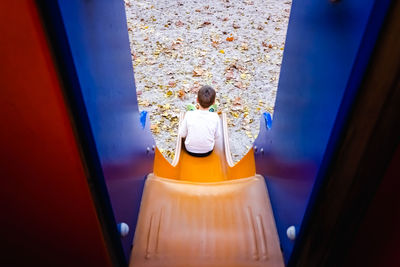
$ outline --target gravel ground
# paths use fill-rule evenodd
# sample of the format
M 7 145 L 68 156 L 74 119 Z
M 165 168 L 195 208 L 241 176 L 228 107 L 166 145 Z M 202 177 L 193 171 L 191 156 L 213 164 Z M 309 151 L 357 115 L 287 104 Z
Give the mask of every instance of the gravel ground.
M 270 0 L 241 1 L 237 0 L 200 0 L 172 1 L 138 0 L 125 0 L 125 4 L 139 106 L 139 111 L 146 110 L 150 114 L 151 128 L 158 147 L 168 160 L 172 162 L 178 127 L 178 114 L 190 103 L 195 103 L 198 89 L 205 84 L 211 85 L 217 92 L 217 103 L 220 111 L 227 113 L 231 150 L 235 162 L 241 159 L 249 150 L 259 131 L 259 121 L 263 112 L 273 113 L 288 20 L 292 1 Z

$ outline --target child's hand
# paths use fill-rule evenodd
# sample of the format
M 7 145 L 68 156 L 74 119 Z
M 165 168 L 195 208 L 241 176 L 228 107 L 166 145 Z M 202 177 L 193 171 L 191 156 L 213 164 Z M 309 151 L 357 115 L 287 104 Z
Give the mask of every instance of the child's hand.
M 192 111 L 196 110 L 196 106 L 192 104 L 188 104 L 186 108 L 187 111 Z
M 214 104 L 210 106 L 209 109 L 210 112 L 216 112 L 217 110 L 217 106 L 218 105 Z

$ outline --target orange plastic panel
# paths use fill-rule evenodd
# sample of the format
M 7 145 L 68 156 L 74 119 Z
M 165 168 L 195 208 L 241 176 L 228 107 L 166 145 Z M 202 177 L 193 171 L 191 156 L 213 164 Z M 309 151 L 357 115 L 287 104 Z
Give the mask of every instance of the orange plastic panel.
M 157 147 L 156 146 L 155 153 L 154 162 L 154 166 L 153 171 L 156 176 L 172 179 L 179 179 L 179 170 L 177 166 L 175 167 L 170 164 L 161 153 Z
M 250 149 L 246 155 L 237 163 L 232 167 L 227 168 L 227 173 L 228 179 L 237 179 L 241 178 L 254 176 L 256 174 L 256 170 L 254 154 L 254 150 Z
M 263 177 L 256 175 L 254 153 L 253 148 L 234 166 L 230 154 L 227 127 L 223 127 L 224 131 L 223 139 L 218 141 L 211 155 L 201 158 L 191 156 L 181 148 L 182 144 L 178 138 L 173 166 L 165 159 L 157 148 L 154 163 L 154 175 L 150 174 L 146 182 L 135 237 L 131 258 L 130 266 L 141 267 L 167 266 L 165 267 L 196 266 L 228 267 L 284 266 L 283 259 L 280 249 L 278 237 L 266 187 Z M 226 122 L 224 115 L 222 119 L 225 126 Z
M 223 169 L 220 158 L 214 150 L 209 156 L 202 158 L 190 156 L 184 149 L 181 153 L 181 157 L 179 169 L 180 169 L 179 176 L 181 180 L 191 181 L 196 182 L 214 182 L 226 180 L 226 174 Z
M 136 230 L 130 265 L 136 267 L 154 267 L 158 266 L 171 267 L 200 267 L 204 266 L 213 267 L 259 267 L 264 266 L 279 267 L 284 265 L 268 194 L 264 180 L 262 176 L 258 176 L 242 179 L 209 183 L 200 183 L 159 178 L 151 174 L 147 179 L 143 196 L 140 213 Z
M 204 182 L 212 182 L 250 177 L 254 176 L 256 172 L 254 154 L 253 148 L 236 164 L 232 167 L 228 166 L 223 155 L 215 151 L 209 157 L 200 158 L 191 156 L 181 149 L 179 163 L 174 167 L 166 160 L 158 149 L 156 149 L 154 163 L 154 174 L 160 177 L 181 180 Z

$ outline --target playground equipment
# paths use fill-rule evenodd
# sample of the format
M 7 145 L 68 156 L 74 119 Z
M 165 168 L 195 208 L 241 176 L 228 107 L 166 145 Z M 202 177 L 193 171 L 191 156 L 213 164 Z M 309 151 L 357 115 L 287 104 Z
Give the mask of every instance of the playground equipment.
M 392 28 L 398 25 L 398 2 L 386 0 L 322 1 L 293 1 L 275 108 L 273 126 L 263 120 L 254 148 L 239 165 L 231 167 L 228 152 L 221 161 L 222 175 L 215 175 L 212 189 L 195 181 L 180 182 L 170 179 L 191 174 L 190 159 L 181 154 L 174 167 L 169 167 L 155 148 L 147 123 L 144 128 L 138 110 L 123 0 L 81 1 L 77 0 L 27 1 L 2 1 L 0 5 L 0 52 L 3 60 L 0 67 L 1 95 L 0 101 L 1 192 L 1 249 L 0 266 L 126 266 L 129 261 L 140 261 L 147 256 L 149 265 L 158 263 L 158 256 L 168 256 L 168 243 L 177 248 L 170 253 L 186 253 L 175 261 L 182 265 L 193 252 L 175 241 L 186 237 L 186 227 L 178 239 L 166 240 L 162 226 L 173 227 L 159 219 L 172 217 L 199 231 L 193 240 L 205 238 L 211 247 L 198 245 L 204 252 L 195 259 L 215 264 L 238 249 L 234 244 L 250 249 L 236 258 L 235 264 L 261 265 L 268 256 L 278 261 L 271 208 L 285 264 L 296 266 L 299 257 L 304 266 L 326 266 L 333 261 L 344 259 L 352 241 L 362 245 L 363 249 L 353 248 L 350 255 L 354 262 L 367 261 L 372 257 L 381 264 L 397 258 L 396 243 L 400 235 L 396 227 L 397 218 L 379 221 L 390 212 L 380 213 L 398 201 L 397 187 L 385 181 L 398 181 L 399 151 L 397 128 L 391 126 L 398 121 L 398 93 L 395 89 L 398 76 L 398 45 L 393 45 L 398 35 Z M 182 212 L 168 215 L 172 194 L 170 190 L 179 193 L 184 199 L 203 194 L 206 203 L 218 201 L 208 214 L 198 202 L 192 211 L 187 205 L 190 201 L 179 201 Z M 217 215 L 223 205 L 232 206 L 226 197 L 231 189 L 250 208 L 240 209 L 244 216 L 226 208 L 227 213 L 237 225 L 226 225 L 224 218 Z M 365 72 L 378 39 L 390 44 L 379 48 L 373 63 L 383 60 L 376 72 Z M 149 200 L 149 186 L 160 190 L 158 196 L 165 201 L 165 210 Z M 224 228 L 232 242 L 223 251 L 219 234 Z M 143 197 L 143 212 L 136 227 L 145 178 L 152 170 Z M 182 215 L 189 214 L 209 219 L 216 224 L 209 228 L 208 221 L 190 220 Z M 286 237 L 289 225 L 299 230 L 294 241 Z M 238 236 L 234 230 L 250 229 L 257 234 Z M 385 178 L 382 192 L 373 199 L 380 180 Z M 368 208 L 369 215 L 358 233 L 361 217 Z M 225 205 L 212 192 L 220 187 Z M 134 237 L 137 245 L 133 250 L 139 257 L 130 257 Z M 370 77 L 371 89 L 360 83 Z M 383 24 L 388 13 L 392 23 Z M 143 232 L 151 237 L 142 243 Z M 205 179 L 197 174 L 190 179 Z M 335 179 L 325 180 L 332 172 Z M 348 161 L 336 161 L 344 155 Z M 387 222 L 393 222 L 393 227 L 387 227 Z M 171 178 L 166 180 L 153 175 Z M 381 204 L 373 207 L 368 203 Z
M 267 190 L 263 177 L 255 174 L 255 163 L 253 150 L 249 152 L 244 158 L 235 165 L 233 164 L 230 151 L 226 115 L 222 114 L 222 129 L 223 137 L 217 140 L 213 153 L 206 158 L 196 158 L 186 153 L 182 146 L 182 138 L 178 135 L 174 159 L 171 165 L 157 149 L 154 162 L 154 172 L 148 176 L 145 185 L 131 257 L 130 266 L 233 266 L 284 266 L 277 233 Z M 180 119 L 184 118 L 182 113 Z

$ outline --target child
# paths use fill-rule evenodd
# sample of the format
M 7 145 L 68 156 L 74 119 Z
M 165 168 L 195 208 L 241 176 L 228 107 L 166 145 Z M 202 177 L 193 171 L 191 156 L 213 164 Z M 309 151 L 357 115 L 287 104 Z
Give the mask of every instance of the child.
M 198 92 L 197 101 L 199 105 L 199 109 L 193 111 L 187 112 L 179 130 L 179 132 L 182 138 L 186 138 L 184 144 L 185 149 L 190 155 L 198 157 L 205 157 L 211 154 L 214 148 L 216 139 L 220 137 L 220 120 L 218 115 L 214 112 L 209 111 L 210 106 L 214 104 L 216 94 L 214 89 L 209 86 L 203 86 Z

